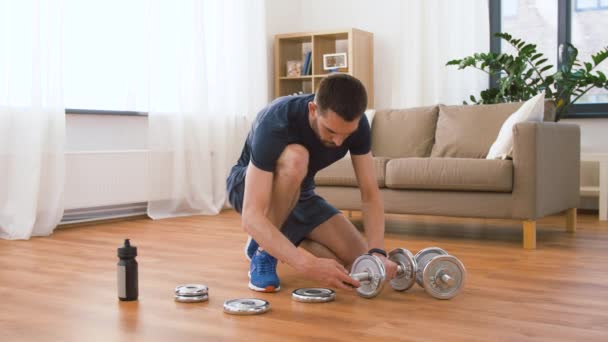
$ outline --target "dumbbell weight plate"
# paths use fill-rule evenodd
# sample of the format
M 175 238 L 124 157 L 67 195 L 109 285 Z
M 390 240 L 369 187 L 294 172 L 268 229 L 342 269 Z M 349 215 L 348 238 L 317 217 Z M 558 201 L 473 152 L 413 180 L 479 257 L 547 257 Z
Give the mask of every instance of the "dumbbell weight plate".
M 323 303 L 333 301 L 335 298 L 335 293 L 333 290 L 324 288 L 301 288 L 293 291 L 292 294 L 292 299 L 299 302 L 312 303 Z
M 395 290 L 399 291 L 403 291 L 407 290 L 412 287 L 415 282 L 416 276 L 417 265 L 413 254 L 409 250 L 402 248 L 397 248 L 389 252 L 389 259 L 397 264 L 402 266 L 404 270 L 403 274 L 398 274 L 390 281 L 391 287 Z
M 426 292 L 432 296 L 439 299 L 449 299 L 457 295 L 464 286 L 466 279 L 466 269 L 460 260 L 453 256 L 447 255 L 443 255 L 434 257 L 425 268 L 423 274 L 423 284 Z M 449 275 L 452 278 L 451 283 L 442 282 L 439 278 L 445 274 Z
M 372 298 L 378 295 L 382 290 L 386 276 L 384 265 L 378 257 L 368 254 L 364 254 L 357 258 L 353 264 L 351 270 L 351 275 L 366 272 L 370 275 L 370 279 L 360 281 L 360 287 L 356 290 L 360 296 L 366 298 Z
M 183 303 L 195 303 L 204 302 L 208 301 L 208 295 L 194 296 L 183 296 L 175 295 L 174 297 L 175 301 Z
M 198 296 L 207 295 L 208 293 L 208 288 L 206 285 L 196 284 L 186 284 L 184 285 L 180 285 L 175 288 L 175 295 L 184 296 Z
M 261 299 L 251 298 L 241 298 L 237 299 L 227 300 L 224 304 L 224 312 L 229 314 L 238 315 L 255 315 L 264 313 L 270 310 L 270 302 Z
M 416 281 L 419 286 L 424 286 L 423 281 L 423 272 L 426 266 L 431 259 L 437 256 L 444 255 L 449 255 L 446 251 L 438 247 L 431 247 L 420 250 L 415 256 L 415 260 L 417 264 Z

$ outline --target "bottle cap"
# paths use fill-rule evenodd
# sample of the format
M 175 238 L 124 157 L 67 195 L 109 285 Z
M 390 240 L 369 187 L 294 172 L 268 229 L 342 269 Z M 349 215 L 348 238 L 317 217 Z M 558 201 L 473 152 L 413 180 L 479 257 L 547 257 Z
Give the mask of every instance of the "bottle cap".
M 133 257 L 137 256 L 137 247 L 133 246 L 131 246 L 130 241 L 129 239 L 125 239 L 124 244 L 123 246 L 118 248 L 118 256 L 121 258 L 126 258 Z

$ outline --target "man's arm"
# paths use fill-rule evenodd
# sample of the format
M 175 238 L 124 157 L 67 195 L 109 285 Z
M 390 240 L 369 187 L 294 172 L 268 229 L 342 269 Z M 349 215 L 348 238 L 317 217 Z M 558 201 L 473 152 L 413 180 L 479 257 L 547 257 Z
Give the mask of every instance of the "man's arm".
M 351 289 L 345 283 L 355 287 L 360 286 L 358 282 L 349 277 L 346 269 L 333 259 L 323 259 L 312 256 L 297 249 L 266 216 L 271 201 L 273 173 L 261 170 L 250 162 L 246 174 L 244 200 L 242 214 L 243 227 L 246 232 L 253 237 L 258 244 L 276 258 L 286 263 L 307 276 L 338 288 Z
M 353 166 L 361 193 L 363 221 L 369 249 L 378 248 L 385 250 L 384 240 L 385 226 L 383 201 L 377 183 L 375 172 L 374 162 L 370 151 L 366 154 L 362 155 L 351 155 Z M 391 262 L 383 256 L 377 255 L 383 260 L 387 273 L 387 278 L 392 279 L 396 271 L 396 264 Z
M 369 249 L 374 248 L 384 249 L 384 232 L 385 228 L 384 215 L 384 208 L 381 195 L 377 183 L 375 172 L 373 159 L 370 153 L 362 155 L 351 155 L 352 162 L 361 194 L 362 208 L 364 227 L 368 242 Z

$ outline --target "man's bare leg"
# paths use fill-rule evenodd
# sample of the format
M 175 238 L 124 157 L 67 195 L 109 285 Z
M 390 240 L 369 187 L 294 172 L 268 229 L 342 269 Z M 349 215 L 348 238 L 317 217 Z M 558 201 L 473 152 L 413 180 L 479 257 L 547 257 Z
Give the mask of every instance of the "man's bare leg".
M 344 266 L 344 262 L 338 258 L 339 257 L 328 248 L 322 244 L 316 241 L 309 239 L 305 239 L 300 243 L 300 247 L 307 251 L 313 255 L 318 257 L 323 258 L 333 259 L 337 261 Z
M 284 150 L 279 157 L 273 177 L 273 186 L 270 204 L 266 211 L 266 215 L 276 228 L 280 229 L 290 213 L 295 207 L 299 199 L 301 184 L 307 174 L 308 168 L 308 151 L 302 145 L 294 144 L 290 144 Z
M 287 146 L 279 157 L 273 179 L 273 184 L 272 195 L 269 208 L 267 208 L 267 216 L 272 223 L 279 229 L 286 220 L 288 216 L 295 207 L 299 199 L 300 193 L 301 185 L 308 171 L 308 167 L 309 155 L 307 149 L 301 145 L 296 144 L 292 144 Z
M 341 214 L 336 214 L 328 220 L 321 224 L 310 233 L 307 238 L 319 244 L 327 249 L 337 257 L 336 260 L 342 263 L 348 270 L 356 258 L 368 251 L 368 246 L 363 236 L 349 220 Z M 326 253 L 326 252 L 315 246 L 311 253 L 317 252 Z

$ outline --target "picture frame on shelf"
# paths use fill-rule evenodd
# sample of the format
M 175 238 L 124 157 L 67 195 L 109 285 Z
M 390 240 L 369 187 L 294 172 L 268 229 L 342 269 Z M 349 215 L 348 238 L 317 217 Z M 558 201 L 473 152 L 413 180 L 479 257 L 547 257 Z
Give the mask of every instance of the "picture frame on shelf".
M 291 60 L 286 62 L 286 76 L 289 77 L 299 77 L 303 74 L 301 74 L 302 66 L 302 61 L 298 60 Z
M 342 68 L 347 68 L 348 65 L 347 60 L 347 53 L 334 53 L 330 54 L 323 54 L 323 69 L 327 71 L 335 71 Z

